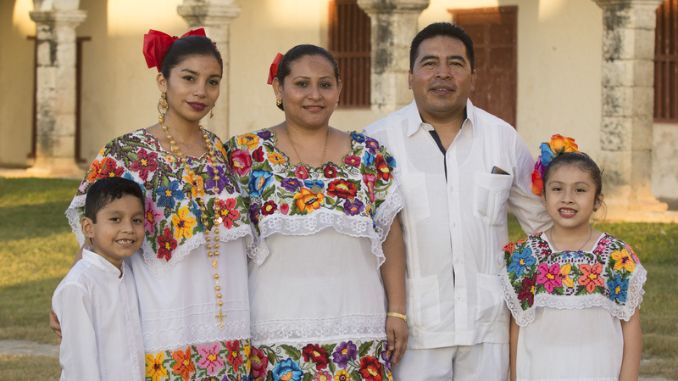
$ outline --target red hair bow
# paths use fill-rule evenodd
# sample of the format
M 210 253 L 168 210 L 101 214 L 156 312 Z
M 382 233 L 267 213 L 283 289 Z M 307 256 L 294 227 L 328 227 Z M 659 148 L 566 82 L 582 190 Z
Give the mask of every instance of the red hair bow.
M 274 59 L 270 66 L 269 70 L 269 74 L 267 84 L 271 85 L 275 77 L 277 76 L 279 65 L 283 57 L 282 53 L 277 53 L 277 54 Z
M 189 36 L 206 36 L 204 28 L 198 28 L 187 32 L 180 37 L 172 36 L 162 32 L 150 29 L 149 32 L 144 35 L 143 46 L 143 53 L 147 63 L 148 68 L 155 67 L 160 71 L 164 58 L 174 41 Z

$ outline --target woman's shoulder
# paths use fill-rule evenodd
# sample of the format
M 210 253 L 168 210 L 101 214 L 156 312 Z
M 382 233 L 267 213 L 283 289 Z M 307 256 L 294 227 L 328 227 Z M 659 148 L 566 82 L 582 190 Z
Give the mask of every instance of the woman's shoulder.
M 234 149 L 240 149 L 252 151 L 267 142 L 273 142 L 275 138 L 275 134 L 271 128 L 264 129 L 243 133 L 235 135 L 229 139 L 228 144 L 229 148 Z

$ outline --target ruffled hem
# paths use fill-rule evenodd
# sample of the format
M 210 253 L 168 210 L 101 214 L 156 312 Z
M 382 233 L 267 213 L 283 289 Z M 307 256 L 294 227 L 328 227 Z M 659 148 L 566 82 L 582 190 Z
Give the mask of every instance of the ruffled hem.
M 142 246 L 143 256 L 144 262 L 148 265 L 151 270 L 175 265 L 185 258 L 195 249 L 205 244 L 204 233 L 196 233 L 183 244 L 179 246 L 172 252 L 172 256 L 170 260 L 158 258 L 149 241 L 145 239 Z M 84 207 L 86 195 L 77 195 L 72 201 L 65 213 L 72 230 L 80 246 L 83 246 L 85 239 L 80 223 L 81 215 L 79 209 Z M 222 226 L 219 230 L 219 238 L 220 242 L 230 242 L 241 238 L 245 238 L 245 247 L 253 247 L 254 241 L 251 225 L 247 224 L 231 229 L 224 229 Z
M 302 236 L 313 235 L 327 228 L 332 228 L 339 233 L 354 237 L 370 239 L 372 253 L 377 259 L 379 268 L 385 261 L 382 244 L 390 232 L 391 225 L 396 215 L 402 210 L 404 201 L 397 187 L 391 187 L 386 198 L 379 208 L 373 219 L 367 217 L 349 216 L 336 211 L 328 210 L 317 210 L 311 214 L 290 216 L 277 214 L 266 217 L 259 222 L 260 235 L 257 240 L 252 240 L 248 245 L 248 255 L 256 265 L 262 265 L 271 252 L 265 242 L 265 238 L 275 234 L 280 234 L 292 236 Z
M 310 342 L 330 342 L 348 339 L 361 340 L 381 340 L 386 338 L 385 329 L 386 314 L 374 314 L 370 315 L 352 315 L 348 316 L 286 320 L 273 320 L 261 322 L 252 321 L 252 343 L 262 344 L 283 343 L 292 344 Z
M 514 318 L 517 324 L 522 327 L 526 326 L 534 321 L 537 307 L 557 309 L 582 309 L 598 307 L 602 308 L 609 312 L 612 316 L 624 321 L 628 321 L 642 302 L 644 291 L 643 286 L 647 278 L 647 273 L 643 266 L 637 263 L 637 267 L 629 282 L 629 288 L 627 294 L 627 301 L 623 304 L 618 304 L 601 294 L 581 295 L 570 295 L 566 296 L 562 295 L 541 294 L 535 295 L 534 304 L 526 310 L 522 309 L 521 304 L 509 279 L 506 269 L 502 270 L 502 285 L 507 306 Z

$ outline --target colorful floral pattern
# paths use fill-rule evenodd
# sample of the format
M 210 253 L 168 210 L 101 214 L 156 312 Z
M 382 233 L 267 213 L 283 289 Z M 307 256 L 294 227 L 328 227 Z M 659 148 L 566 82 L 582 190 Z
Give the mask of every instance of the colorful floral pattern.
M 84 180 L 79 187 L 77 196 L 83 196 L 91 184 L 100 178 L 116 176 L 129 178 L 142 185 L 145 192 L 146 202 L 145 226 L 146 238 L 144 248 L 152 252 L 144 254 L 162 262 L 169 262 L 175 256 L 175 252 L 191 240 L 201 239 L 205 228 L 200 215 L 200 202 L 205 206 L 208 214 L 208 230 L 216 223 L 222 224 L 222 230 L 237 229 L 247 224 L 247 207 L 244 200 L 238 193 L 238 185 L 230 175 L 231 172 L 225 159 L 223 145 L 215 135 L 209 133 L 217 153 L 217 163 L 211 163 L 206 154 L 203 158 L 188 158 L 187 163 L 179 163 L 174 156 L 168 153 L 161 148 L 157 139 L 145 130 L 139 130 L 113 140 L 104 147 L 91 165 Z M 76 205 L 81 211 L 83 205 Z
M 277 345 L 253 347 L 251 354 L 252 370 L 250 374 L 252 381 L 309 381 L 313 380 L 332 381 L 392 381 L 390 363 L 386 357 L 386 343 L 381 341 L 369 341 L 361 342 L 345 341 L 340 343 L 328 344 L 311 343 L 297 346 L 283 344 Z
M 375 215 L 380 206 L 384 203 L 392 187 L 395 161 L 377 141 L 357 132 L 351 132 L 351 151 L 338 163 L 328 162 L 316 168 L 301 163 L 294 165 L 290 164 L 287 156 L 276 148 L 276 135 L 270 130 L 262 130 L 257 132 L 234 137 L 227 143 L 228 161 L 238 176 L 238 181 L 243 189 L 247 189 L 250 197 L 250 218 L 258 230 L 265 219 L 283 216 L 296 216 L 330 212 L 344 217 L 372 219 L 373 230 L 376 230 Z
M 171 351 L 167 351 L 150 354 L 146 354 L 146 380 L 150 381 L 179 380 L 183 381 L 212 379 L 219 380 L 240 380 L 244 381 L 249 379 L 248 375 L 250 371 L 250 344 L 248 340 L 234 340 L 187 346 Z
M 535 307 L 546 307 L 555 305 L 554 298 L 579 298 L 570 300 L 563 306 L 577 308 L 577 300 L 581 300 L 581 307 L 592 307 L 591 298 L 596 298 L 593 304 L 614 311 L 624 310 L 625 315 L 629 313 L 627 306 L 630 282 L 639 277 L 636 299 L 639 305 L 642 295 L 642 282 L 644 282 L 645 272 L 631 247 L 610 235 L 603 234 L 592 252 L 580 251 L 571 251 L 553 252 L 547 241 L 540 235 L 529 236 L 528 240 L 505 245 L 504 251 L 507 268 L 505 284 L 509 290 L 508 295 L 514 295 L 515 301 L 511 297 L 506 301 L 514 314 L 531 310 Z M 630 309 L 631 314 L 638 305 L 632 305 Z

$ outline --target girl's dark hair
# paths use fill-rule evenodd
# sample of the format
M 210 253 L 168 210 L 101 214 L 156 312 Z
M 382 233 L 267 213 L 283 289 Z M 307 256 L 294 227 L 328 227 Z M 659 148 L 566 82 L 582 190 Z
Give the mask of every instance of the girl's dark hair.
M 119 177 L 111 177 L 98 180 L 90 186 L 87 192 L 84 211 L 84 216 L 92 220 L 96 224 L 96 214 L 103 208 L 110 203 L 126 195 L 130 195 L 139 199 L 143 210 L 144 206 L 144 197 L 140 186 L 134 181 Z
M 214 57 L 218 62 L 223 73 L 223 61 L 220 53 L 213 42 L 209 38 L 202 36 L 187 36 L 174 41 L 164 58 L 162 63 L 161 70 L 162 73 L 165 78 L 169 78 L 170 72 L 171 70 L 188 56 L 195 55 L 205 55 Z
M 584 152 L 570 152 L 560 154 L 553 159 L 544 174 L 543 184 L 544 184 L 543 194 L 546 195 L 546 186 L 550 173 L 556 168 L 567 165 L 575 165 L 581 170 L 589 173 L 593 181 L 596 188 L 595 198 L 597 201 L 602 193 L 602 171 L 592 158 Z

